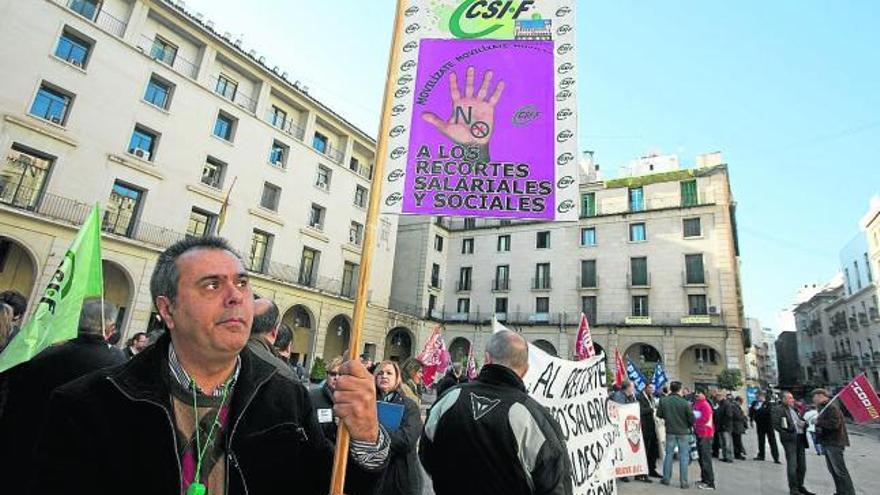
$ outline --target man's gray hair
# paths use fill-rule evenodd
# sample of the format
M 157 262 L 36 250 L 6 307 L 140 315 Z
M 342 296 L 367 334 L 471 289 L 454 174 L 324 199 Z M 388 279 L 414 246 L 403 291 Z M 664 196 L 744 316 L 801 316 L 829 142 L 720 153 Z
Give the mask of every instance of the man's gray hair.
M 209 249 L 224 250 L 229 252 L 240 259 L 240 257 L 224 237 L 189 237 L 177 242 L 161 253 L 158 258 L 151 277 L 150 284 L 151 297 L 154 305 L 157 297 L 166 296 L 171 302 L 175 301 L 180 273 L 176 263 L 177 259 L 188 251 L 199 249 Z
M 514 370 L 523 370 L 528 368 L 528 345 L 524 339 L 518 334 L 509 330 L 503 330 L 492 334 L 486 347 L 486 353 L 491 357 L 493 364 L 502 365 Z
M 103 319 L 102 316 L 102 303 L 100 299 L 90 299 L 83 302 L 79 323 L 79 334 L 88 334 L 103 335 L 105 328 L 116 321 L 118 314 L 118 308 L 113 304 L 105 301 L 103 304 Z

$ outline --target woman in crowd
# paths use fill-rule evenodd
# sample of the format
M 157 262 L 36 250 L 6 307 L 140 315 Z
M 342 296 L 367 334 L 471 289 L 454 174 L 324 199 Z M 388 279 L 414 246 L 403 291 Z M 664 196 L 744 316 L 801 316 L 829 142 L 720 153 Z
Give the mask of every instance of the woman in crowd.
M 423 364 L 415 358 L 408 358 L 400 368 L 402 375 L 402 379 L 401 390 L 404 395 L 414 401 L 418 407 L 421 405 L 422 370 Z
M 412 400 L 402 393 L 401 371 L 396 362 L 383 360 L 376 368 L 375 376 L 377 391 L 377 398 L 381 401 L 404 406 L 404 411 L 399 425 L 385 425 L 390 435 L 390 443 L 389 464 L 383 475 L 376 493 L 380 495 L 421 495 L 421 475 L 417 453 L 417 443 L 421 434 L 422 428 L 419 406 Z

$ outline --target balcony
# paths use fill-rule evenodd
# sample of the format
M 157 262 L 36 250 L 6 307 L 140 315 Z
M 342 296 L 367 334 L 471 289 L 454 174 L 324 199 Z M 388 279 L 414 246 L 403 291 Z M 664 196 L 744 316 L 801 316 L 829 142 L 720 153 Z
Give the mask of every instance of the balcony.
M 599 275 L 595 275 L 591 277 L 584 278 L 580 276 L 577 276 L 576 280 L 576 287 L 582 290 L 593 290 L 598 289 L 599 285 Z
M 334 163 L 338 164 L 342 164 L 344 160 L 344 151 L 337 148 L 328 143 L 326 143 L 321 146 L 316 146 L 317 142 L 314 142 L 312 148 L 331 159 Z
M 277 116 L 270 109 L 265 118 L 266 122 L 290 136 L 300 141 L 304 139 L 305 128 L 295 124 L 291 118 L 280 118 Z
M 429 288 L 438 290 L 442 289 L 443 284 L 443 280 L 439 278 L 432 277 L 430 283 Z
M 244 257 L 243 263 L 248 271 L 254 272 L 285 283 L 313 289 L 330 295 L 337 296 L 352 300 L 356 297 L 357 285 L 356 280 L 342 280 L 320 276 L 314 270 L 310 272 L 302 271 L 300 267 L 267 260 L 261 260 L 262 262 Z M 249 252 L 249 250 L 242 250 L 241 252 Z M 372 294 L 367 294 L 369 300 Z M 417 308 L 408 308 L 414 310 Z
M 93 23 L 104 30 L 117 37 L 123 37 L 127 26 L 126 22 L 104 10 L 103 6 L 95 7 L 90 3 L 80 0 L 55 0 L 55 2 L 65 6 L 68 9 Z
M 642 207 L 639 211 L 631 210 L 629 201 L 626 197 L 610 198 L 598 198 L 596 209 L 596 216 L 626 213 L 640 213 L 653 210 L 673 208 L 682 208 L 681 194 L 677 194 L 654 195 L 653 194 L 646 197 L 643 202 Z M 692 207 L 716 204 L 714 196 L 711 192 L 701 192 L 696 199 L 696 203 L 686 207 Z M 612 180 L 606 183 L 606 187 L 616 187 Z
M 465 279 L 461 280 L 456 280 L 456 292 L 467 292 L 471 290 L 472 283 L 470 279 Z
M 509 292 L 510 288 L 510 281 L 509 277 L 504 279 L 493 279 L 492 292 Z
M 858 315 L 858 320 L 860 325 L 863 326 L 867 326 L 869 325 L 869 321 L 867 313 L 863 312 L 859 312 Z
M 876 322 L 880 321 L 880 313 L 878 313 L 878 309 L 875 307 L 870 307 L 868 310 L 869 317 L 871 321 Z
M 703 287 L 707 286 L 707 280 L 709 280 L 709 274 L 708 270 L 705 270 L 694 273 L 690 273 L 686 271 L 682 271 L 682 286 L 687 287 Z
M 256 99 L 240 90 L 237 86 L 222 84 L 220 83 L 228 81 L 217 76 L 211 78 L 211 82 L 214 87 L 213 92 L 218 95 L 244 109 L 252 113 L 255 112 L 257 103 Z
M 628 288 L 650 288 L 651 284 L 651 274 L 636 274 L 639 276 L 635 276 L 628 272 L 627 275 L 627 284 Z
M 550 319 L 550 313 L 531 313 L 528 318 L 529 322 L 536 323 L 549 323 Z
M 52 194 L 45 193 L 23 186 L 14 187 L 6 182 L 0 190 L 0 204 L 46 218 L 72 224 L 78 227 L 83 224 L 92 208 L 92 205 Z M 186 234 L 145 222 L 127 215 L 105 210 L 102 215 L 102 231 L 108 234 L 116 235 L 147 244 L 152 247 L 164 249 L 185 238 Z
M 849 325 L 849 329 L 852 331 L 857 331 L 859 328 L 858 319 L 854 316 L 852 316 L 848 318 Z
M 538 277 L 532 279 L 532 283 L 531 287 L 533 291 L 550 291 L 552 287 L 552 277 Z
M 151 38 L 141 34 L 136 45 L 137 49 L 150 58 L 171 68 L 182 75 L 191 79 L 196 79 L 198 74 L 198 65 L 184 58 L 177 53 L 164 50 L 157 44 L 155 38 Z

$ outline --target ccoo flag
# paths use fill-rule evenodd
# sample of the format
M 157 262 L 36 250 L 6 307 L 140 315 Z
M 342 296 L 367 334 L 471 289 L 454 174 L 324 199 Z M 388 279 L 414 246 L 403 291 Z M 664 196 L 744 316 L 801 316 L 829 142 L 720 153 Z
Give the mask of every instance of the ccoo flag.
M 839 394 L 841 400 L 857 423 L 866 423 L 880 419 L 880 399 L 863 372 L 847 385 Z
M 29 360 L 44 349 L 55 343 L 76 338 L 83 299 L 93 297 L 102 297 L 103 285 L 100 240 L 100 210 L 97 203 L 90 213 L 50 281 L 43 295 L 30 318 L 0 355 L 0 373 Z
M 580 322 L 578 332 L 576 339 L 575 354 L 576 360 L 582 360 L 595 356 L 595 349 L 593 344 L 588 320 L 585 314 L 581 312 Z

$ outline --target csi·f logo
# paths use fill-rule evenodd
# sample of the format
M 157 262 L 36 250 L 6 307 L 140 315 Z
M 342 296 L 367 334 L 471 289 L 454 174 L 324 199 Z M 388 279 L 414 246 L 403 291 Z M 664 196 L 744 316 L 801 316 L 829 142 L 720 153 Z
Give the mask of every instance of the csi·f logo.
M 45 295 L 40 299 L 40 304 L 47 303 L 49 313 L 54 314 L 57 303 L 65 297 L 70 290 L 73 276 L 75 269 L 75 253 L 71 251 L 67 251 L 64 258 L 49 283 Z
M 504 26 L 501 22 L 493 24 L 481 30 L 473 32 L 467 31 L 463 25 L 465 20 L 478 19 L 488 20 L 493 19 L 503 20 L 510 19 L 515 20 L 530 9 L 535 2 L 534 0 L 522 0 L 518 3 L 511 0 L 464 0 L 452 14 L 449 23 L 449 29 L 454 37 L 468 39 L 485 37 Z
M 398 203 L 403 199 L 401 194 L 397 192 L 395 192 L 391 194 L 386 198 L 385 202 L 387 206 L 393 206 Z
M 560 213 L 566 213 L 570 211 L 575 208 L 575 204 L 574 201 L 570 200 L 565 200 L 557 207 L 557 211 Z

